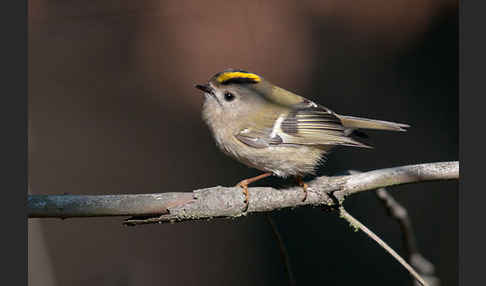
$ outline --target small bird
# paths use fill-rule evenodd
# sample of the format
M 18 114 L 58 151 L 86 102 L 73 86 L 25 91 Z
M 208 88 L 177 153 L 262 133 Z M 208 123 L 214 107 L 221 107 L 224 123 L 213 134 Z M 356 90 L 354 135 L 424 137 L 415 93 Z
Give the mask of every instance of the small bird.
M 372 148 L 349 137 L 356 129 L 369 129 L 399 131 L 404 131 L 409 125 L 385 121 L 340 115 L 325 107 L 310 100 L 274 85 L 257 74 L 237 69 L 228 69 L 214 75 L 207 84 L 195 86 L 204 92 L 205 98 L 202 114 L 219 148 L 226 154 L 246 165 L 265 172 L 261 175 L 243 180 L 238 184 L 243 190 L 245 197 L 245 211 L 249 202 L 248 185 L 263 178 L 273 175 L 280 177 L 295 177 L 304 192 L 303 202 L 307 197 L 307 186 L 302 180 L 303 176 L 315 173 L 317 167 L 323 163 L 323 156 L 337 145 L 367 148 Z

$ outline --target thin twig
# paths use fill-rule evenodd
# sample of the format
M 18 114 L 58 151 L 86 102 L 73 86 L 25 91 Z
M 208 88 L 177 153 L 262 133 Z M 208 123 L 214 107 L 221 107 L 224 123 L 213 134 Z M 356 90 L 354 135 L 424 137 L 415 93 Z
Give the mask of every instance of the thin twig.
M 403 236 L 403 240 L 405 248 L 407 254 L 416 253 L 418 252 L 418 249 L 410 219 L 409 220 L 408 214 L 406 209 L 402 206 L 387 192 L 385 188 L 381 188 L 376 190 L 376 194 L 385 207 L 388 215 L 395 219 L 399 223 Z
M 219 217 L 232 218 L 256 212 L 269 212 L 284 208 L 290 208 L 304 206 L 313 206 L 332 205 L 336 203 L 328 196 L 332 192 L 341 203 L 346 196 L 353 195 L 363 191 L 374 190 L 381 187 L 427 181 L 459 179 L 459 165 L 458 161 L 448 162 L 428 163 L 383 169 L 345 176 L 326 177 L 322 176 L 308 182 L 308 196 L 305 202 L 301 202 L 302 189 L 297 186 L 284 189 L 278 189 L 267 187 L 249 188 L 250 200 L 247 212 L 243 211 L 245 206 L 243 194 L 240 187 L 216 187 L 196 190 L 192 192 L 125 195 L 106 195 L 96 196 L 74 195 L 29 195 L 27 205 L 29 218 L 55 217 L 60 218 L 98 216 L 132 216 L 139 217 L 124 222 L 129 225 L 149 223 L 160 223 L 207 219 Z
M 381 239 L 369 229 L 364 225 L 352 216 L 345 210 L 343 206 L 339 206 L 340 216 L 349 222 L 355 229 L 359 229 L 361 230 L 376 242 L 396 259 L 400 264 L 406 268 L 409 272 L 420 284 L 424 286 L 429 286 L 422 277 L 396 252 Z
M 440 279 L 435 276 L 435 272 L 433 264 L 423 257 L 423 255 L 419 253 L 411 221 L 405 208 L 401 205 L 387 192 L 385 188 L 381 188 L 376 191 L 376 195 L 384 205 L 389 215 L 393 218 L 398 221 L 403 235 L 403 242 L 407 255 L 409 263 L 417 270 L 431 286 L 438 286 L 440 283 Z
M 282 237 L 275 222 L 271 216 L 270 215 L 266 215 L 266 217 L 278 242 L 281 255 L 284 262 L 285 269 L 288 275 L 289 283 L 289 285 L 294 286 L 296 285 L 296 281 L 292 271 L 290 260 L 290 258 Z

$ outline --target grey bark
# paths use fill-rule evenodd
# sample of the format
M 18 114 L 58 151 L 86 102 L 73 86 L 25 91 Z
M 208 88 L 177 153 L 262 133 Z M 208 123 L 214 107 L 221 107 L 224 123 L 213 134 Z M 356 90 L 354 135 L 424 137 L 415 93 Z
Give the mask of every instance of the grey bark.
M 261 187 L 249 188 L 250 197 L 248 210 L 244 212 L 244 196 L 240 187 L 226 187 L 220 186 L 179 193 L 173 192 L 150 194 L 116 195 L 29 195 L 27 205 L 29 218 L 38 218 L 55 217 L 60 218 L 106 216 L 124 216 L 145 217 L 141 219 L 129 219 L 124 223 L 129 224 L 173 222 L 214 218 L 219 217 L 232 218 L 256 212 L 269 212 L 284 208 L 307 206 L 335 205 L 336 203 L 329 195 L 330 193 L 341 202 L 347 196 L 356 194 L 363 191 L 372 190 L 382 187 L 426 181 L 459 179 L 459 161 L 453 161 L 403 166 L 377 170 L 344 176 L 318 177 L 308 183 L 308 196 L 306 201 L 302 202 L 303 193 L 301 187 L 297 186 L 284 189 L 277 189 L 269 187 Z

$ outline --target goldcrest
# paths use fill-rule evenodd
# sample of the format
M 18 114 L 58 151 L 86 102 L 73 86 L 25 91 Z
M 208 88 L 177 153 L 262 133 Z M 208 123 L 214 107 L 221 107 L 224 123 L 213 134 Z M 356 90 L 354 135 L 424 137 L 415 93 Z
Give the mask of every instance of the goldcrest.
M 195 86 L 204 92 L 205 97 L 202 114 L 214 137 L 218 147 L 226 154 L 246 165 L 267 173 L 257 177 L 244 180 L 239 184 L 244 190 L 248 202 L 247 184 L 270 175 L 281 177 L 295 176 L 304 188 L 306 198 L 306 185 L 300 180 L 303 176 L 315 173 L 316 169 L 323 161 L 323 156 L 336 145 L 370 148 L 368 145 L 361 143 L 350 137 L 353 131 L 359 129 L 370 129 L 396 131 L 404 131 L 409 125 L 385 121 L 340 115 L 319 104 L 272 84 L 259 75 L 242 70 L 228 69 L 213 76 L 208 83 Z

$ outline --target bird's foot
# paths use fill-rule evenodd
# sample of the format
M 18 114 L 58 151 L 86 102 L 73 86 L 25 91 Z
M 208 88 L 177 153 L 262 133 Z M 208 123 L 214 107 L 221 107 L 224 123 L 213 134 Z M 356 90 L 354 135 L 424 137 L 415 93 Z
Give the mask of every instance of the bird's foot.
M 245 205 L 242 211 L 243 213 L 247 211 L 248 210 L 249 202 L 248 182 L 248 179 L 245 179 L 238 183 L 237 186 L 241 187 L 243 189 L 243 193 L 245 197 L 244 203 Z
M 248 209 L 249 203 L 249 196 L 248 185 L 259 180 L 269 176 L 273 174 L 269 172 L 268 172 L 255 177 L 249 178 L 241 181 L 236 185 L 243 189 L 243 193 L 245 197 L 244 204 L 245 202 L 245 205 L 242 211 L 243 211 L 244 214 Z
M 307 184 L 303 182 L 302 177 L 297 177 L 297 181 L 299 185 L 300 186 L 301 186 L 303 190 L 304 196 L 302 200 L 302 202 L 305 202 L 307 198 L 308 194 L 307 188 L 308 190 L 308 186 Z

